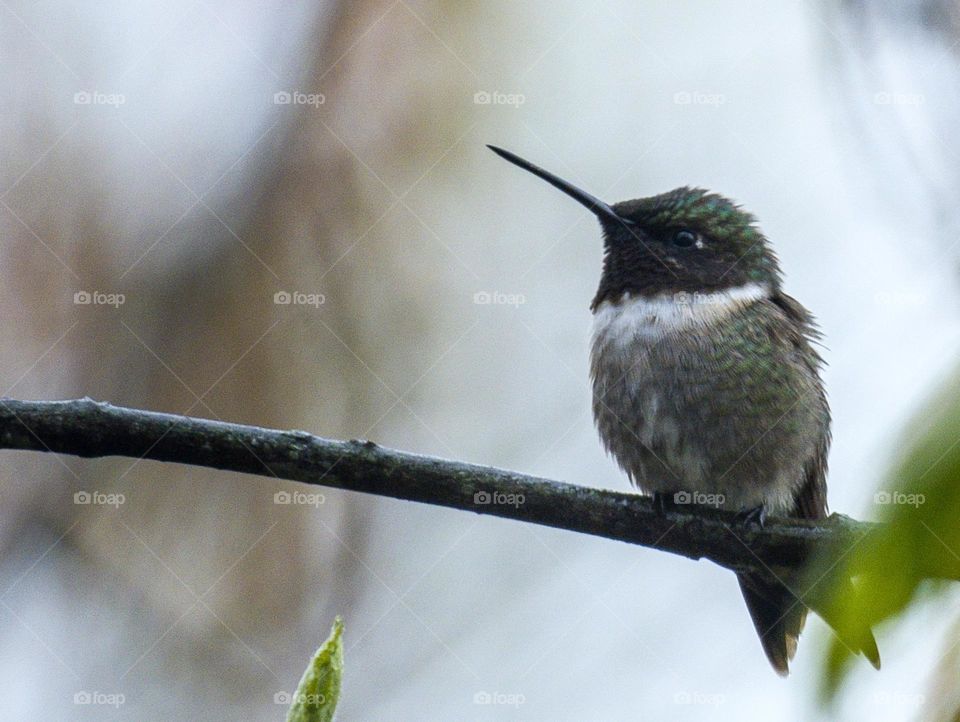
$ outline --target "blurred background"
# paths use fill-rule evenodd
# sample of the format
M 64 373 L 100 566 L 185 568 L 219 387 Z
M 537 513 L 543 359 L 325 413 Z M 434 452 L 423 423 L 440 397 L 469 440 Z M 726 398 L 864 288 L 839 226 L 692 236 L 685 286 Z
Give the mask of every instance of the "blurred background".
M 863 518 L 877 517 L 874 492 L 896 454 L 903 429 L 954 367 L 960 351 L 958 300 L 960 7 L 948 0 L 855 2 L 600 3 L 408 0 L 339 2 L 0 2 L 0 304 L 6 341 L 0 348 L 0 393 L 21 398 L 93 397 L 124 405 L 350 438 L 624 491 L 628 480 L 603 453 L 592 425 L 587 377 L 588 305 L 599 278 L 601 247 L 598 224 L 582 207 L 489 153 L 485 142 L 508 147 L 612 202 L 697 184 L 733 197 L 757 215 L 783 261 L 787 290 L 816 313 L 826 337 L 827 380 L 835 421 L 830 480 L 831 509 Z M 902 625 L 878 629 L 884 671 L 859 662 L 832 710 L 821 708 L 814 690 L 830 631 L 811 618 L 788 680 L 769 670 L 731 573 L 657 552 L 525 524 L 329 490 L 303 504 L 275 504 L 274 495 L 297 485 L 180 466 L 6 452 L 0 455 L 0 705 L 4 719 L 283 719 L 289 693 L 338 612 L 346 621 L 342 720 L 934 719 L 957 669 L 957 590 L 915 607 Z

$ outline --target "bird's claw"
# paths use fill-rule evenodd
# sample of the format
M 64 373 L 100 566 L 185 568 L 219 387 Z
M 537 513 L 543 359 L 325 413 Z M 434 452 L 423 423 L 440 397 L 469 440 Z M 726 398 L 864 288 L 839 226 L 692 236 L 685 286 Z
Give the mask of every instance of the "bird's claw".
M 665 515 L 667 512 L 672 510 L 675 507 L 673 494 L 662 492 L 653 492 L 653 505 L 656 512 L 661 515 Z
M 766 511 L 764 505 L 761 505 L 738 512 L 736 516 L 741 523 L 747 524 L 754 523 L 761 527 L 764 527 L 766 519 Z

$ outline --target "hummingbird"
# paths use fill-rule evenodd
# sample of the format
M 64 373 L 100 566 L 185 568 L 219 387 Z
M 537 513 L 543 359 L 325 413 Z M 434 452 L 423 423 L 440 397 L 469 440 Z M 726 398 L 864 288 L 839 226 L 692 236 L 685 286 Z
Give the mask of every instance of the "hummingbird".
M 744 522 L 763 523 L 767 515 L 817 520 L 827 517 L 827 458 L 831 439 L 829 406 L 820 373 L 824 362 L 814 346 L 821 338 L 810 311 L 783 291 L 779 260 L 751 214 L 727 198 L 700 188 L 683 187 L 658 195 L 610 205 L 549 172 L 500 147 L 488 146 L 497 155 L 542 179 L 589 209 L 599 220 L 603 234 L 603 264 L 599 287 L 590 306 L 593 316 L 590 367 L 593 415 L 603 445 L 638 489 L 654 497 L 656 508 L 664 512 L 670 505 L 694 503 L 736 512 Z M 787 579 L 740 571 L 738 584 L 767 658 L 778 675 L 787 676 L 808 609 Z M 870 628 L 839 633 L 844 642 L 879 668 L 879 653 Z

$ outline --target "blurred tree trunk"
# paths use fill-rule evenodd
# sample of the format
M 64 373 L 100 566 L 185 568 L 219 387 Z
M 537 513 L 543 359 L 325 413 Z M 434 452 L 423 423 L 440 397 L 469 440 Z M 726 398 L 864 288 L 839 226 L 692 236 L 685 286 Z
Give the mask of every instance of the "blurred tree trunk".
M 324 94 L 324 106 L 284 107 L 278 124 L 227 174 L 227 185 L 237 176 L 242 184 L 221 204 L 205 201 L 172 226 L 177 216 L 134 205 L 146 198 L 111 199 L 97 179 L 109 146 L 67 150 L 20 187 L 0 212 L 5 248 L 2 307 L 33 335 L 9 339 L 0 358 L 10 384 L 42 356 L 32 375 L 8 392 L 50 398 L 83 395 L 160 410 L 274 426 L 306 428 L 328 436 L 366 436 L 395 403 L 368 366 L 390 364 L 391 387 L 407 389 L 423 369 L 385 360 L 384 348 L 432 357 L 440 339 L 429 330 L 429 296 L 418 289 L 416 264 L 406 263 L 401 243 L 365 243 L 394 199 L 361 158 L 375 158 L 401 169 L 415 157 L 409 146 L 436 117 L 430 108 L 412 112 L 390 86 L 431 60 L 406 52 L 401 36 L 383 28 L 370 32 L 394 5 L 367 0 L 325 6 L 305 48 L 314 54 L 303 80 L 283 79 L 276 89 Z M 248 694 L 244 676 L 264 677 L 254 655 L 223 656 L 215 649 L 237 643 L 281 657 L 299 630 L 291 621 L 305 615 L 350 611 L 324 609 L 337 589 L 339 604 L 361 592 L 356 560 L 363 557 L 367 529 L 356 519 L 354 497 L 328 493 L 323 508 L 275 506 L 274 486 L 224 473 L 119 460 L 94 466 L 19 458 L 2 462 L 11 496 L 2 519 L 3 543 L 8 550 L 18 544 L 21 528 L 44 521 L 58 556 L 78 549 L 78 586 L 86 594 L 100 594 L 106 581 L 131 591 L 156 618 L 145 621 L 142 609 L 127 608 L 118 623 L 135 650 L 150 650 L 160 631 L 177 619 L 177 646 L 159 648 L 173 663 L 187 655 L 210 680 L 226 679 Z M 123 493 L 128 501 L 118 510 L 76 507 L 72 494 L 80 489 Z M 82 289 L 124 293 L 127 301 L 120 309 L 70 305 L 71 294 Z M 62 129 L 53 108 L 40 118 L 35 147 L 24 148 L 25 157 L 40 155 Z M 321 308 L 282 306 L 272 302 L 276 291 L 324 294 Z M 390 269 L 393 277 L 378 290 L 370 270 Z M 445 103 L 443 87 L 433 87 L 437 105 Z M 42 475 L 45 485 L 14 483 Z M 419 175 L 419 159 L 406 173 Z

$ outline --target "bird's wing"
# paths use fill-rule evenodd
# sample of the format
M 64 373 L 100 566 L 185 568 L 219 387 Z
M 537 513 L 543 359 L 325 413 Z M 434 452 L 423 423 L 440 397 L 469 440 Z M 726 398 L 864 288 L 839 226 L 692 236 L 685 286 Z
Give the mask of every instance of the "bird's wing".
M 823 360 L 813 345 L 820 341 L 821 336 L 812 316 L 806 308 L 792 297 L 782 292 L 777 292 L 771 300 L 793 323 L 790 327 L 797 329 L 790 340 L 796 349 L 800 360 L 807 365 L 811 376 L 815 381 L 821 407 L 825 415 L 824 424 L 826 431 L 818 443 L 815 455 L 804 467 L 804 482 L 798 494 L 794 516 L 807 519 L 821 519 L 827 516 L 827 498 L 826 483 L 827 461 L 830 443 L 829 418 L 829 408 L 820 377 Z
M 821 337 L 811 314 L 797 301 L 788 295 L 778 291 L 771 300 L 800 328 L 793 341 L 816 381 L 826 419 L 826 431 L 819 441 L 815 454 L 804 467 L 804 481 L 797 497 L 794 516 L 814 520 L 826 518 L 828 509 L 826 491 L 827 458 L 831 439 L 829 428 L 829 408 L 820 378 L 820 370 L 824 362 L 814 347 Z M 813 603 L 812 609 L 832 627 L 844 643 L 852 650 L 860 652 L 879 670 L 880 664 L 879 652 L 871 629 L 865 624 L 850 628 L 844 628 L 829 606 L 817 603 L 817 599 L 804 599 L 808 603 Z M 800 632 L 806 614 L 800 615 L 796 607 L 791 605 L 780 621 L 777 631 L 784 631 L 789 642 L 793 630 Z M 761 636 L 768 655 L 775 667 L 780 671 L 775 658 L 778 645 L 773 645 L 774 656 Z M 854 594 L 851 580 L 843 580 L 849 594 Z M 753 615 L 749 591 L 744 589 L 744 595 Z M 755 625 L 759 621 L 754 614 Z M 803 604 L 796 602 L 802 609 Z

